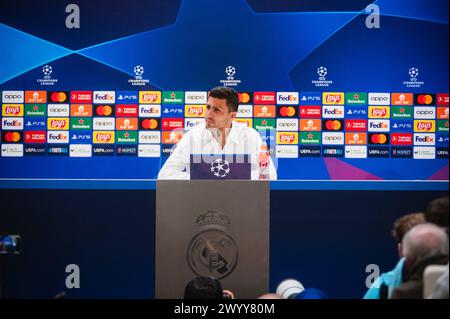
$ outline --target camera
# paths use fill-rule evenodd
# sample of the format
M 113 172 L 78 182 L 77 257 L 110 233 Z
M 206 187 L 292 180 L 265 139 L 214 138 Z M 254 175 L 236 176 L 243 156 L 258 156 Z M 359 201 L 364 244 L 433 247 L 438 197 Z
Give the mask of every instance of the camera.
M 0 254 L 19 254 L 20 252 L 20 236 L 18 235 L 10 235 L 0 234 Z

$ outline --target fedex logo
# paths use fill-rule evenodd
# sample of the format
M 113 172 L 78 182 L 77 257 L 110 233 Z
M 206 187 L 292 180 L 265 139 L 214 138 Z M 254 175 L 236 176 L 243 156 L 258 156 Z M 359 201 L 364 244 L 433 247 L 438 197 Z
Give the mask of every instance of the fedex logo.
M 115 103 L 115 92 L 113 91 L 94 91 L 94 103 Z
M 299 92 L 278 92 L 277 95 L 277 104 L 282 105 L 297 105 L 299 100 L 298 93 Z
M 67 131 L 54 131 L 50 132 L 51 131 L 47 132 L 47 142 L 50 143 L 68 143 L 69 141 L 69 132 Z
M 434 146 L 435 144 L 435 134 L 417 133 L 415 134 L 414 135 L 414 145 L 429 146 Z
M 323 118 L 344 118 L 344 107 L 343 105 L 339 105 L 333 106 L 324 105 L 323 108 Z
M 186 119 L 185 120 L 185 130 L 189 130 L 198 125 L 204 125 L 205 123 L 205 119 L 203 118 L 188 118 Z
M 150 105 L 143 104 L 139 105 L 139 117 L 161 117 L 161 105 Z
M 368 123 L 368 131 L 371 132 L 389 132 L 390 126 L 390 120 L 369 120 Z
M 20 117 L 18 118 L 14 118 L 10 117 L 12 118 L 3 118 L 2 121 L 2 130 L 23 130 L 24 126 L 24 119 Z

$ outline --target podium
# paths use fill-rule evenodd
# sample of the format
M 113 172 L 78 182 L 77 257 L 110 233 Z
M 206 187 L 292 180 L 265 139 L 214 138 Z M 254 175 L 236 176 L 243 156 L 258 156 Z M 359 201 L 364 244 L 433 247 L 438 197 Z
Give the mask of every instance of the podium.
M 269 181 L 231 180 L 193 180 L 189 181 L 161 180 L 157 182 L 156 199 L 155 298 L 182 298 L 186 284 L 196 276 L 212 276 L 220 280 L 224 289 L 231 290 L 238 299 L 247 298 L 253 299 L 269 291 L 269 242 L 270 204 Z

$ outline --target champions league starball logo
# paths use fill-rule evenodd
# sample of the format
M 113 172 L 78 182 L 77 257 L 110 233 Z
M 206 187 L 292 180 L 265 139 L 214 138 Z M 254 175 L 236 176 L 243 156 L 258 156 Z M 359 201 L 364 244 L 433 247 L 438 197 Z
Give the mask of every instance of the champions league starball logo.
M 241 80 L 239 80 L 235 79 L 236 69 L 234 66 L 230 65 L 226 66 L 228 67 L 225 67 L 226 80 L 220 80 L 220 83 L 225 86 L 236 86 L 241 83 Z
M 411 79 L 411 81 L 416 81 L 419 74 L 419 70 L 416 68 L 414 67 L 409 69 L 409 75 Z
M 319 66 L 316 71 L 318 78 L 317 80 L 312 80 L 312 84 L 313 84 L 317 87 L 327 87 L 332 84 L 333 84 L 333 81 L 332 80 L 328 80 L 327 81 L 326 76 L 328 73 L 328 69 L 324 66 Z
M 418 81 L 419 73 L 419 69 L 416 67 L 411 67 L 408 69 L 409 81 L 405 81 L 404 80 L 403 85 L 409 88 L 420 88 L 425 83 L 422 81 Z
M 211 169 L 210 169 L 214 176 L 215 176 L 219 178 L 223 178 L 227 176 L 230 172 L 230 166 L 228 161 L 220 159 L 217 159 L 211 163 Z
M 235 67 L 231 66 L 227 66 L 225 70 L 225 72 L 227 75 L 228 76 L 227 79 L 231 80 L 235 79 L 233 77 L 236 72 L 236 71 Z
M 144 67 L 140 65 L 136 65 L 133 69 L 133 72 L 135 76 L 134 79 L 129 79 L 128 82 L 129 83 L 133 86 L 144 86 L 149 83 L 149 80 L 147 79 L 143 79 L 142 75 L 144 74 Z
M 197 217 L 196 223 L 200 228 L 199 234 L 195 235 L 189 244 L 187 252 L 187 261 L 190 268 L 197 276 L 214 276 L 215 278 L 222 279 L 230 275 L 234 270 L 237 265 L 238 259 L 238 251 L 237 246 L 234 240 L 230 235 L 226 233 L 226 229 L 231 223 L 228 217 L 216 209 L 211 209 Z
M 322 80 L 325 80 L 325 76 L 327 75 L 328 71 L 326 67 L 325 67 L 322 66 L 317 69 L 317 74 L 318 74 L 320 78 L 318 79 Z
M 41 85 L 47 85 L 45 86 L 53 85 L 58 82 L 58 79 L 52 79 L 51 74 L 53 73 L 53 69 L 52 66 L 47 64 L 42 67 L 42 72 L 44 76 L 45 77 L 35 80 Z
M 50 78 L 50 76 L 53 70 L 51 66 L 49 65 L 45 65 L 44 67 L 43 65 L 42 71 L 45 77 L 46 78 Z
M 142 79 L 142 76 L 144 72 L 144 68 L 142 66 L 138 65 L 136 66 L 135 66 L 133 70 L 135 75 L 136 75 L 136 79 Z

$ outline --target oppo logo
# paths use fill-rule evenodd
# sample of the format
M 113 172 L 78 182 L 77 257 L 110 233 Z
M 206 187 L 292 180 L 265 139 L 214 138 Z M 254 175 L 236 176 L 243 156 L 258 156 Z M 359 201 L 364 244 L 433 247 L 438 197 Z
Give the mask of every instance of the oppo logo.
M 111 125 L 111 123 L 109 122 L 102 122 L 98 121 L 97 123 L 96 121 L 96 126 L 102 127 Z
M 325 141 L 333 141 L 333 142 L 337 141 L 341 141 L 343 140 L 342 136 L 331 136 L 327 135 L 323 137 Z
M 68 108 L 64 108 L 50 107 L 49 109 L 49 113 L 66 113 L 68 112 Z
M 421 115 L 430 115 L 435 113 L 432 111 L 416 111 L 416 114 Z
M 277 124 L 279 125 L 277 126 L 284 127 L 296 127 L 297 125 L 297 123 L 290 123 L 282 122 Z
M 12 95 L 10 94 L 6 94 L 8 95 L 4 95 L 4 99 L 22 99 L 22 95 L 16 94 Z
M 204 98 L 204 96 L 196 95 L 198 96 L 192 95 L 188 95 L 187 98 L 189 100 L 200 100 Z
M 389 99 L 388 97 L 374 96 L 373 96 L 369 99 L 372 101 L 388 101 Z

